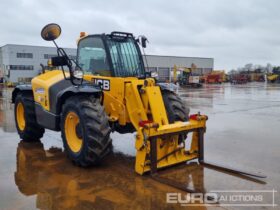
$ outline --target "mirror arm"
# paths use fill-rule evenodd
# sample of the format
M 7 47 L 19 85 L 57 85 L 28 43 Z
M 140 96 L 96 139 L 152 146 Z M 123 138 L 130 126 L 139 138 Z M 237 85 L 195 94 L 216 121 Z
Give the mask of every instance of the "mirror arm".
M 76 85 L 73 79 L 74 78 L 73 74 L 72 63 L 68 56 L 63 48 L 58 47 L 58 46 L 54 40 L 53 41 L 54 43 L 57 48 L 57 52 L 58 56 L 62 56 L 66 58 L 67 62 L 67 64 L 66 64 L 69 70 L 70 75 L 70 79 L 71 83 L 74 85 Z M 69 80 L 69 79 L 66 78 L 65 72 L 63 66 L 62 67 L 61 66 L 62 70 L 65 80 Z
M 57 49 L 59 48 L 56 42 L 54 41 L 56 40 L 52 40 Z
M 73 72 L 73 68 L 72 63 L 73 59 L 70 59 L 67 54 L 63 48 L 57 47 L 57 50 L 58 56 L 62 56 L 66 58 L 67 62 L 67 64 L 66 64 L 69 70 L 70 76 L 70 80 L 72 84 L 76 86 L 78 85 L 82 85 L 83 81 L 83 79 L 80 80 L 82 81 L 78 84 L 74 81 L 75 79 Z M 65 79 L 68 80 L 65 75 L 65 72 L 62 65 L 62 71 Z M 81 69 L 79 65 L 74 61 L 75 64 Z

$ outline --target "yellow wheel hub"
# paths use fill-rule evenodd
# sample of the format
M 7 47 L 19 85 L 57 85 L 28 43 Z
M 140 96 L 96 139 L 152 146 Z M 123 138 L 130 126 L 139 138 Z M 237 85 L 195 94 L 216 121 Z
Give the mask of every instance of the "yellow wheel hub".
M 25 121 L 24 107 L 22 103 L 23 102 L 19 102 L 17 105 L 16 110 L 16 115 L 18 128 L 22 131 L 25 129 L 26 122 Z
M 64 129 L 65 129 L 66 140 L 68 145 L 72 151 L 76 153 L 80 151 L 82 146 L 82 138 L 80 138 L 77 134 L 76 130 L 80 120 L 79 119 L 78 115 L 74 112 L 69 112 L 66 117 L 65 120 L 65 125 Z

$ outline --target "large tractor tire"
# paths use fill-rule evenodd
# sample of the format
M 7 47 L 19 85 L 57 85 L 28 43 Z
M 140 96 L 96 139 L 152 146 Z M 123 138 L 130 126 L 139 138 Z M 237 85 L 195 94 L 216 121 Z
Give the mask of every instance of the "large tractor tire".
M 112 141 L 110 137 L 111 128 L 110 128 L 107 115 L 106 114 L 104 108 L 100 103 L 99 99 L 92 97 L 81 95 L 79 96 L 73 96 L 66 100 L 65 104 L 63 105 L 61 117 L 61 128 L 62 136 L 64 147 L 66 152 L 69 157 L 76 165 L 84 167 L 95 165 L 99 163 L 104 157 L 112 151 Z
M 14 111 L 16 126 L 19 135 L 22 140 L 27 142 L 38 141 L 41 139 L 45 131 L 45 129 L 38 124 L 36 118 L 34 102 L 33 97 L 31 93 L 21 93 L 21 92 L 17 94 L 15 101 L 15 106 Z
M 164 103 L 168 117 L 169 123 L 173 123 L 176 121 L 181 121 L 185 122 L 188 121 L 189 117 L 189 110 L 186 106 L 182 99 L 176 94 L 173 92 L 165 90 L 163 90 L 162 93 Z
M 181 98 L 178 95 L 173 92 L 165 90 L 163 90 L 162 93 L 163 99 L 167 114 L 169 122 L 169 123 L 173 123 L 176 121 L 181 121 L 185 122 L 189 120 L 189 110 L 185 105 L 185 104 Z M 180 135 L 179 136 L 178 143 L 180 144 L 186 139 L 187 135 L 186 134 L 182 134 Z

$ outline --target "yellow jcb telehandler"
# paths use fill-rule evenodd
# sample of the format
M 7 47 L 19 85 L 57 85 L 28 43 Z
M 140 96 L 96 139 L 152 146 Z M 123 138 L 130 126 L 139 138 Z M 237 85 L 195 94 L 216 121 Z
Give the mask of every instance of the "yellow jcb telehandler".
M 59 37 L 61 30 L 60 26 L 56 24 L 48 24 L 41 31 L 42 38 L 47 41 L 53 41 L 57 49 L 58 56 L 51 59 L 51 65 L 58 68 L 54 70 L 45 72 L 33 78 L 31 84 L 18 86 L 13 90 L 12 101 L 15 105 L 15 117 L 16 125 L 20 138 L 26 141 L 38 141 L 43 135 L 46 129 L 61 131 L 65 151 L 71 160 L 76 164 L 83 167 L 91 166 L 100 162 L 112 149 L 110 134 L 112 130 L 122 133 L 131 133 L 136 132 L 135 147 L 137 151 L 136 155 L 135 170 L 139 175 L 149 171 L 155 176 L 158 169 L 196 159 L 204 165 L 203 138 L 206 127 L 207 116 L 199 114 L 189 115 L 189 111 L 180 97 L 168 89 L 166 84 L 157 83 L 145 70 L 142 54 L 139 46 L 146 47 L 146 37 L 142 36 L 136 39 L 131 33 L 119 32 L 113 32 L 109 34 L 88 35 L 82 32 L 78 41 L 77 57 L 76 61 L 70 59 L 62 48 L 58 47 L 54 40 Z M 263 177 L 259 175 L 216 166 L 220 168 L 241 174 Z M 184 148 L 187 134 L 193 133 L 189 149 Z

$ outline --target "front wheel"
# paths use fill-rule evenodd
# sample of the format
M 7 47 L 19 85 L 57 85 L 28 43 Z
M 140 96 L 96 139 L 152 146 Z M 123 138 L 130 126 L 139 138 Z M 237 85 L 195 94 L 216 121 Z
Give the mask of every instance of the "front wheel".
M 111 152 L 112 148 L 112 142 L 110 136 L 111 129 L 108 122 L 108 118 L 105 112 L 104 107 L 100 104 L 99 99 L 92 97 L 86 96 L 80 95 L 82 96 L 73 96 L 66 100 L 65 104 L 63 106 L 61 117 L 61 125 L 62 137 L 65 150 L 71 160 L 77 165 L 85 167 L 98 164 L 107 154 Z
M 173 92 L 165 90 L 163 90 L 162 93 L 163 99 L 167 114 L 169 122 L 169 123 L 173 123 L 177 121 L 180 121 L 185 122 L 189 120 L 189 110 L 185 105 L 185 104 L 181 98 L 176 94 Z M 179 144 L 185 140 L 187 136 L 185 135 L 187 134 L 180 134 L 179 137 Z
M 165 90 L 163 90 L 162 93 L 163 99 L 167 114 L 169 122 L 169 123 L 173 123 L 176 121 L 184 121 L 182 122 L 188 121 L 189 115 L 189 110 L 186 106 L 182 99 L 176 94 L 173 92 Z

